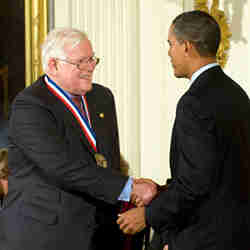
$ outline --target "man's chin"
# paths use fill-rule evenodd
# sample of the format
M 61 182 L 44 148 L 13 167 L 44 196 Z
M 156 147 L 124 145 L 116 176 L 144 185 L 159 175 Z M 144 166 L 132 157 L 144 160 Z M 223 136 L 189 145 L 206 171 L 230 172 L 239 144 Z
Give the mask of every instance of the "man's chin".
M 84 87 L 84 90 L 87 92 L 91 91 L 93 87 L 92 82 L 93 81 L 86 83 Z
M 178 78 L 183 78 L 183 76 L 176 74 L 175 73 L 175 77 Z
M 179 74 L 178 72 L 174 72 L 175 77 L 178 78 L 183 78 L 184 77 L 183 74 Z

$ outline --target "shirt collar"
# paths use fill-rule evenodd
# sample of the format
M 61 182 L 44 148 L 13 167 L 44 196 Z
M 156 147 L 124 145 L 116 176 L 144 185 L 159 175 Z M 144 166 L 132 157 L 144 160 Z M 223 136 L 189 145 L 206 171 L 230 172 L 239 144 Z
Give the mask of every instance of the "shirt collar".
M 191 76 L 190 84 L 192 84 L 202 73 L 211 68 L 216 66 L 220 66 L 219 65 L 218 63 L 211 63 L 209 64 L 208 64 L 200 68 L 200 69 L 193 73 L 192 78 Z

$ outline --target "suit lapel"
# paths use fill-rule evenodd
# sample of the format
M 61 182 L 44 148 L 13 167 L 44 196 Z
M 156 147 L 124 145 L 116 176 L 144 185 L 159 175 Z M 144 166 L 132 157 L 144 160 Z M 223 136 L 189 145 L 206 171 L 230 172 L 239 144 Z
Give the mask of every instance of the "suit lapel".
M 75 129 L 79 135 L 79 137 L 81 140 L 89 150 L 91 153 L 95 154 L 95 150 L 93 148 L 90 144 L 83 131 L 82 128 L 81 128 L 79 123 L 74 116 L 67 108 L 64 104 L 61 104 L 65 106 L 65 109 L 67 109 L 67 113 L 69 114 L 68 116 L 69 120 L 68 118 L 69 123 L 72 127 L 72 129 Z

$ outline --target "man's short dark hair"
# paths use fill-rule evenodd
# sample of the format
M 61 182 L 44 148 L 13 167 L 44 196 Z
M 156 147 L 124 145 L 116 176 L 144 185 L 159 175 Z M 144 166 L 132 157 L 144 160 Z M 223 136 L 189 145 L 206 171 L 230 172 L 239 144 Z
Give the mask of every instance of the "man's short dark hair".
M 176 17 L 172 23 L 173 25 L 173 30 L 176 36 L 176 38 L 179 42 L 188 41 L 193 44 L 200 55 L 205 57 L 210 56 L 216 56 L 217 51 L 221 40 L 221 33 L 219 25 L 215 19 L 212 16 L 205 12 L 197 10 L 193 11 L 185 12 Z

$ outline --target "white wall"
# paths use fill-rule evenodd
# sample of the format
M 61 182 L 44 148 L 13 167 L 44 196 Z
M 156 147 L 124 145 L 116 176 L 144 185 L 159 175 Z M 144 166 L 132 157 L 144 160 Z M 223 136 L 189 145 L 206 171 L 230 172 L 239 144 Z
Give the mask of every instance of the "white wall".
M 178 80 L 174 77 L 172 68 L 168 58 L 168 46 L 167 41 L 168 29 L 174 17 L 183 11 L 183 5 L 182 1 L 170 1 L 160 0 L 156 1 L 148 0 L 140 0 L 140 7 L 140 84 L 141 88 L 140 95 L 140 99 L 141 107 L 140 111 L 141 123 L 141 176 L 152 178 L 160 183 L 164 183 L 166 178 L 170 176 L 169 169 L 169 150 L 171 133 L 175 112 L 175 107 L 180 95 L 184 92 L 183 88 L 187 86 L 182 80 Z
M 96 73 L 96 80 L 101 83 L 111 88 L 115 95 L 117 103 L 121 145 L 122 152 L 130 163 L 132 175 L 152 178 L 162 184 L 169 175 L 169 151 L 171 131 L 175 114 L 176 105 L 179 98 L 189 86 L 188 81 L 184 79 L 175 79 L 168 57 L 167 32 L 173 18 L 184 10 L 192 10 L 194 1 L 189 0 L 79 0 L 55 0 L 55 26 L 73 26 L 87 31 L 93 43 L 97 55 L 102 58 L 102 62 Z M 250 96 L 250 74 L 248 69 L 250 57 L 250 42 L 249 21 L 250 0 L 225 0 L 220 2 L 220 8 L 226 11 L 233 32 L 229 60 L 225 68 L 226 73 L 241 84 Z M 213 2 L 210 0 L 209 5 Z
M 235 80 L 246 90 L 250 97 L 250 72 L 249 68 L 250 64 L 250 34 L 249 30 L 250 16 L 249 17 L 250 9 L 250 0 L 239 0 L 235 1 L 223 0 L 220 5 L 226 11 L 230 25 L 232 34 L 231 41 L 231 47 L 229 51 L 229 59 L 227 64 L 225 67 L 225 72 L 231 76 Z

